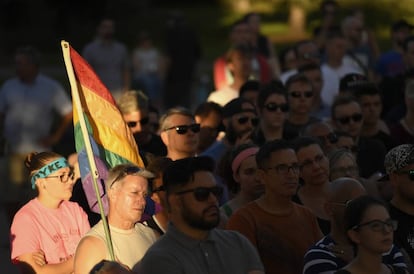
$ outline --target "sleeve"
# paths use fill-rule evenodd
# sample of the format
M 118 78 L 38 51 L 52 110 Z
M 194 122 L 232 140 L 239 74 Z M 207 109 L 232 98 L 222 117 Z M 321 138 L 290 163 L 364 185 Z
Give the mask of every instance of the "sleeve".
M 250 271 L 258 271 L 256 270 L 264 271 L 264 267 L 262 263 L 258 253 L 256 249 L 252 244 L 246 237 L 241 234 L 237 232 L 235 232 L 239 239 L 241 243 L 241 250 L 244 254 L 243 259 L 247 266 L 247 270 Z
M 17 213 L 15 217 L 11 226 L 10 232 L 11 254 L 11 259 L 14 260 L 20 255 L 34 252 L 40 249 L 40 240 L 38 237 L 39 234 L 36 226 L 30 215 L 26 214 L 21 214 Z
M 249 217 L 247 212 L 244 213 L 245 210 L 239 210 L 234 214 L 230 217 L 226 225 L 226 229 L 236 231 L 240 233 L 244 236 L 252 243 L 254 247 L 258 247 L 257 246 L 255 231 L 254 227 L 250 220 L 254 219 Z
M 64 116 L 72 111 L 72 103 L 69 97 L 63 87 L 57 82 L 53 80 L 54 87 L 55 93 L 54 91 L 53 101 L 53 105 L 55 110 L 62 116 Z
M 329 252 L 321 249 L 317 247 L 313 247 L 307 251 L 304 257 L 304 263 L 303 274 L 326 273 L 326 274 L 330 273 L 334 273 L 338 268 L 337 263 L 333 259 Z
M 155 250 L 148 250 L 147 252 L 140 262 L 133 267 L 133 273 L 157 274 L 166 274 L 164 273 L 172 274 L 181 274 L 185 272 L 181 265 L 179 261 L 173 257 L 168 255 L 164 253 L 162 255 Z

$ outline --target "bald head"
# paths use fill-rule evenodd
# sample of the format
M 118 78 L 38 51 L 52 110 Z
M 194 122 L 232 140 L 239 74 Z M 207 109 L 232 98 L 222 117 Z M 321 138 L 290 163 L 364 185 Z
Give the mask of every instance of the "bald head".
M 360 182 L 354 179 L 346 177 L 342 177 L 334 180 L 328 185 L 328 198 L 329 202 L 338 203 L 345 203 L 350 200 L 354 199 L 365 194 L 366 194 L 366 190 Z

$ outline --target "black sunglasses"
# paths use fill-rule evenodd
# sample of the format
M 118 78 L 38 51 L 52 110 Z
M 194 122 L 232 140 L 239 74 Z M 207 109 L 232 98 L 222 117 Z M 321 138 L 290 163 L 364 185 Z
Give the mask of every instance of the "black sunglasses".
M 190 125 L 181 125 L 175 126 L 168 128 L 164 129 L 164 131 L 169 131 L 167 130 L 175 129 L 177 133 L 181 135 L 185 134 L 190 130 L 194 133 L 198 133 L 200 130 L 200 124 L 192 124 Z
M 406 171 L 398 171 L 395 173 L 400 174 L 407 174 L 410 180 L 413 181 L 414 181 L 414 170 L 408 170 Z
M 274 112 L 278 110 L 278 109 L 282 112 L 288 112 L 289 110 L 289 105 L 287 104 L 279 104 L 273 103 L 269 103 L 264 106 L 268 112 Z
M 289 93 L 290 96 L 294 98 L 299 98 L 303 97 L 306 98 L 310 98 L 314 96 L 314 92 L 312 91 L 306 91 L 302 93 L 298 91 L 293 91 Z
M 180 195 L 188 193 L 193 193 L 196 200 L 200 202 L 206 201 L 209 197 L 211 192 L 217 199 L 220 199 L 223 193 L 223 188 L 218 186 L 213 186 L 215 187 L 199 187 L 191 189 L 180 191 L 175 193 L 176 195 Z
M 328 134 L 323 136 L 315 136 L 323 143 L 325 143 L 325 140 L 327 140 L 332 144 L 334 144 L 338 142 L 338 138 L 336 134 L 332 132 Z
M 253 126 L 257 126 L 259 123 L 259 119 L 257 117 L 251 118 L 247 116 L 244 116 L 237 119 L 237 120 L 240 125 L 246 124 L 249 120 Z
M 112 187 L 114 183 L 120 180 L 128 175 L 132 175 L 137 173 L 141 171 L 142 171 L 142 169 L 138 167 L 134 166 L 129 166 L 122 170 L 118 176 L 113 180 L 109 187 L 110 188 Z
M 362 114 L 358 113 L 356 113 L 350 116 L 347 116 L 335 119 L 338 121 L 342 124 L 348 124 L 352 121 L 351 120 L 354 122 L 359 122 L 361 121 L 363 117 Z
M 138 122 L 139 122 L 141 126 L 143 126 L 147 124 L 148 124 L 149 120 L 149 117 L 145 117 L 138 121 L 133 121 L 127 122 L 128 127 L 132 128 L 136 126 Z

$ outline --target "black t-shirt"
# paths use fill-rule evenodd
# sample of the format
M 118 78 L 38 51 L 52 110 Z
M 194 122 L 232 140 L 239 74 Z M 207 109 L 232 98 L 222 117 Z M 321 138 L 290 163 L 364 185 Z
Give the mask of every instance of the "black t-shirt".
M 162 141 L 160 136 L 155 134 L 151 134 L 151 138 L 149 142 L 145 144 L 138 144 L 138 147 L 140 151 L 150 153 L 154 155 L 154 156 L 158 156 L 162 157 L 167 155 L 167 149 L 165 145 Z
M 368 178 L 372 175 L 377 172 L 385 172 L 384 163 L 385 156 L 387 151 L 383 143 L 377 140 L 371 138 L 361 137 L 358 142 L 357 163 L 360 169 L 360 176 L 364 178 Z
M 389 212 L 392 219 L 398 221 L 398 225 L 397 229 L 394 233 L 394 243 L 402 249 L 404 249 L 410 258 L 413 263 L 414 261 L 414 215 L 410 215 L 402 211 L 391 204 L 389 204 Z
M 383 143 L 387 151 L 391 150 L 393 148 L 398 145 L 397 141 L 391 136 L 388 134 L 380 130 L 375 134 L 375 135 L 367 137 L 368 138 L 374 139 L 379 141 Z

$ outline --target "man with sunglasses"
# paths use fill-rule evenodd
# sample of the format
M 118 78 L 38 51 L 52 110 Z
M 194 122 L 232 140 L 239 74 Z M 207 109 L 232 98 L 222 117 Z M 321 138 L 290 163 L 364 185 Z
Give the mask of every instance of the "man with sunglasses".
M 223 107 L 223 122 L 225 129 L 225 137 L 222 139 L 217 141 L 201 154 L 213 158 L 217 163 L 227 150 L 239 144 L 251 142 L 252 135 L 255 128 L 259 122 L 254 105 L 248 100 L 240 98 L 235 98 Z
M 166 193 L 167 205 L 170 218 L 170 222 L 166 234 L 155 243 L 147 252 L 139 264 L 134 267 L 134 272 L 150 274 L 179 273 L 197 274 L 212 273 L 257 274 L 264 273 L 263 266 L 256 251 L 246 238 L 235 232 L 216 229 L 220 219 L 218 201 L 223 189 L 217 185 L 213 174 L 214 162 L 211 158 L 202 156 L 176 160 L 165 169 L 163 175 L 163 181 Z
M 303 274 L 326 273 L 333 273 L 348 264 L 355 256 L 354 248 L 349 241 L 344 226 L 344 212 L 348 202 L 354 199 L 366 194 L 366 191 L 362 184 L 356 180 L 343 177 L 330 182 L 326 190 L 327 200 L 324 205 L 324 209 L 330 220 L 330 233 L 320 240 L 307 251 L 304 258 L 304 265 Z M 383 255 L 383 263 L 401 267 L 405 267 L 404 259 L 399 249 L 394 244 L 391 250 Z
M 310 124 L 321 120 L 315 117 L 310 114 L 312 110 L 315 93 L 312 84 L 308 78 L 303 74 L 295 74 L 289 78 L 286 84 L 286 88 L 288 93 L 289 114 L 284 126 L 286 131 L 289 132 L 296 137 L 300 135 L 305 128 Z
M 258 176 L 265 186 L 265 193 L 261 197 L 235 212 L 229 219 L 226 225 L 227 229 L 238 231 L 247 237 L 257 249 L 264 265 L 267 273 L 278 274 L 294 274 L 302 272 L 304 254 L 309 247 L 322 237 L 316 218 L 310 210 L 293 202 L 292 197 L 296 192 L 299 182 L 299 164 L 295 152 L 285 140 L 275 140 L 264 144 L 256 155 L 256 160 L 258 168 Z
M 111 243 L 107 243 L 105 230 L 102 221 L 97 224 L 83 237 L 76 250 L 74 262 L 74 274 L 86 274 L 99 262 L 104 259 L 112 260 L 108 248 L 108 244 L 112 244 L 115 260 L 131 269 L 143 256 L 148 248 L 156 241 L 157 236 L 154 230 L 138 222 L 141 218 L 145 208 L 148 191 L 148 180 L 154 177 L 152 173 L 142 168 L 128 164 L 121 164 L 109 170 L 107 180 L 105 180 L 105 187 L 109 202 L 109 208 L 107 219 L 111 239 Z
M 383 172 L 384 170 L 383 164 L 386 151 L 384 144 L 379 141 L 361 136 L 361 133 L 363 121 L 362 109 L 356 98 L 348 94 L 343 94 L 336 97 L 333 103 L 331 111 L 331 119 L 336 130 L 349 133 L 352 137 L 357 147 L 357 162 L 360 169 L 360 176 L 364 178 L 368 178 L 379 172 Z
M 412 268 L 414 260 L 414 144 L 403 144 L 394 148 L 387 153 L 384 164 L 391 183 L 394 189 L 394 193 L 389 205 L 390 216 L 395 220 L 398 221 L 398 227 L 394 234 L 394 242 L 403 249 L 409 257 L 409 263 Z
M 318 139 L 320 143 L 321 147 L 326 155 L 327 155 L 332 151 L 338 148 L 338 137 L 329 123 L 325 122 L 318 122 L 311 124 L 306 127 L 303 134 L 305 136 L 309 136 Z
M 199 141 L 200 124 L 196 123 L 194 115 L 188 109 L 181 107 L 177 107 L 167 110 L 166 112 L 160 119 L 160 127 L 161 133 L 160 135 L 163 142 L 167 148 L 167 157 L 175 160 L 195 156 L 197 152 Z
M 150 153 L 156 156 L 164 156 L 167 154 L 167 150 L 159 135 L 151 132 L 151 126 L 149 116 L 149 98 L 141 91 L 130 90 L 123 93 L 117 102 L 117 104 L 122 114 L 124 120 L 127 124 L 134 136 L 136 142 L 138 146 L 143 159 L 146 160 L 146 153 Z

